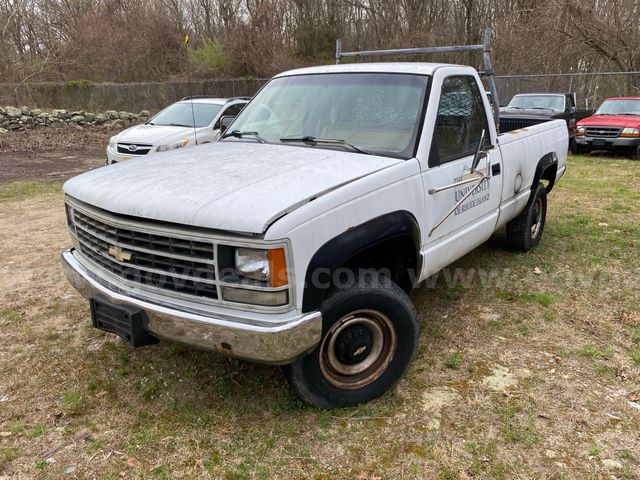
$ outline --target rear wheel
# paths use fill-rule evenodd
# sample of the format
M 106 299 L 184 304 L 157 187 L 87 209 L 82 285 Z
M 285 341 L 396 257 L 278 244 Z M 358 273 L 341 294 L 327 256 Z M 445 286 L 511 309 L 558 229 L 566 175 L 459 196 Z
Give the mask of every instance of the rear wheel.
M 380 396 L 395 385 L 411 363 L 417 347 L 419 330 L 416 311 L 406 293 L 388 278 L 371 272 L 356 276 L 353 284 L 346 288 L 338 290 L 324 302 L 321 309 L 323 316 L 323 333 L 321 341 L 314 351 L 283 368 L 287 380 L 301 399 L 320 408 L 344 407 L 370 401 Z
M 526 251 L 530 250 L 538 245 L 541 239 L 545 225 L 547 206 L 547 195 L 545 187 L 542 183 L 538 183 L 530 198 L 524 212 L 507 224 L 507 242 L 510 247 L 516 250 L 522 251 Z
M 634 160 L 640 159 L 640 145 L 635 145 L 637 146 L 633 146 L 629 147 L 628 152 L 628 157 Z

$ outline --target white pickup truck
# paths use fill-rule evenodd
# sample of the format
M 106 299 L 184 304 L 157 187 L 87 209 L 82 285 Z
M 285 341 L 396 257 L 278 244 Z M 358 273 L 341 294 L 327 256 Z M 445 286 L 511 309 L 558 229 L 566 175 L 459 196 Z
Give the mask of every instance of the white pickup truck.
M 258 93 L 231 124 L 220 142 L 150 159 L 104 167 L 73 178 L 64 185 L 68 223 L 74 246 L 61 254 L 66 277 L 91 304 L 93 326 L 118 334 L 136 347 L 168 339 L 241 358 L 283 366 L 288 381 L 302 399 L 320 407 L 348 406 L 377 398 L 395 384 L 410 365 L 418 344 L 419 320 L 408 294 L 413 287 L 488 240 L 495 231 L 506 226 L 508 244 L 523 252 L 537 246 L 543 233 L 549 192 L 564 172 L 568 140 L 566 124 L 561 119 L 498 135 L 480 77 L 472 67 L 429 63 L 365 63 L 300 69 L 277 75 Z

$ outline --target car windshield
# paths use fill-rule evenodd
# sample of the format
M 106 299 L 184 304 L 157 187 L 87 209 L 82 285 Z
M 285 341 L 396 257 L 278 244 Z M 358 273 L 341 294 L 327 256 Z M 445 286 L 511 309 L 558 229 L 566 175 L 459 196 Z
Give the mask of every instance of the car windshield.
M 193 112 L 191 102 L 180 102 L 171 105 L 163 110 L 148 122 L 154 125 L 194 127 L 194 120 L 196 127 L 204 127 L 210 125 L 216 115 L 221 109 L 223 105 L 206 103 L 193 102 Z
M 506 108 L 527 109 L 546 109 L 558 112 L 564 111 L 564 96 L 556 95 L 515 95 Z
M 623 114 L 640 115 L 640 100 L 632 99 L 621 99 L 619 100 L 605 100 L 596 112 L 596 115 L 617 114 Z
M 347 149 L 355 152 L 376 154 L 406 159 L 414 156 L 414 150 L 429 77 L 409 74 L 363 73 L 341 73 L 288 76 L 273 79 L 257 94 L 228 129 L 229 141 L 258 141 L 257 134 L 263 142 L 332 149 Z M 325 140 L 339 140 L 339 142 L 329 142 Z

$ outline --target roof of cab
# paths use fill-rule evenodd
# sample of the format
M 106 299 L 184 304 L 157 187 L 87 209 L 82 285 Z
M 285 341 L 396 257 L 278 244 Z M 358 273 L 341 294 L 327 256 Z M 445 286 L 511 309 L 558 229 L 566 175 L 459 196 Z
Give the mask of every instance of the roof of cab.
M 194 96 L 193 100 L 189 99 L 184 99 L 179 101 L 178 103 L 191 103 L 192 100 L 194 104 L 195 103 L 218 104 L 226 104 L 228 99 L 226 98 L 221 98 L 205 97 L 195 98 Z
M 461 67 L 472 68 L 460 65 L 437 63 L 405 62 L 381 62 L 379 63 L 358 63 L 334 65 L 330 65 L 302 68 L 283 72 L 275 76 L 275 78 L 285 76 L 313 74 L 340 73 L 403 73 L 408 74 L 431 75 L 439 68 L 446 67 Z

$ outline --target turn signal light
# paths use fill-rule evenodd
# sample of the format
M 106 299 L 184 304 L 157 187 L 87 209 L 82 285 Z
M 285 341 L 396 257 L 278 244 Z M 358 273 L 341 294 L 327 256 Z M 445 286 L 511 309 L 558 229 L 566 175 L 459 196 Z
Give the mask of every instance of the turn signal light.
M 270 278 L 270 283 L 272 287 L 280 287 L 288 284 L 285 250 L 284 248 L 268 249 L 268 255 Z

